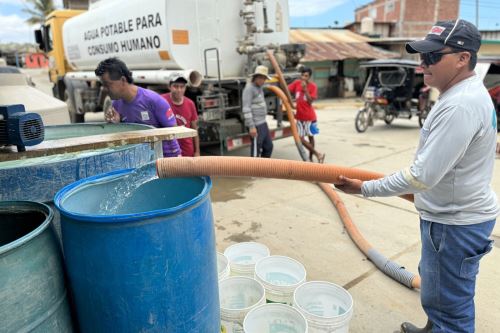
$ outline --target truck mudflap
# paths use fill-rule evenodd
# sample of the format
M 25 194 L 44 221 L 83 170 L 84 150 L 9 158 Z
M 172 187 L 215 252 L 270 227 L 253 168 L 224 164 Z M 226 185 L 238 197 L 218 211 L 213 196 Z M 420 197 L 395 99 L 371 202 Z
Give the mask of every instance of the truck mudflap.
M 225 142 L 227 151 L 231 151 L 243 147 L 250 146 L 251 142 L 251 138 L 249 134 L 243 134 L 232 137 L 226 137 Z M 292 136 L 291 126 L 285 126 L 287 127 L 273 128 L 269 129 L 272 140 L 274 140 Z

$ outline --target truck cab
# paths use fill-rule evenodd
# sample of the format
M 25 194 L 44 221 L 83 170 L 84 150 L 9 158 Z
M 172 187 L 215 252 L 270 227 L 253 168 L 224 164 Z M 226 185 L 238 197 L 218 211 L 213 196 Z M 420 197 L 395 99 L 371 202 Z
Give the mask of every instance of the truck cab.
M 65 101 L 64 91 L 65 93 L 64 83 L 63 79 L 66 73 L 72 71 L 72 69 L 66 60 L 62 35 L 62 27 L 65 21 L 86 11 L 82 10 L 71 10 L 65 9 L 63 10 L 55 10 L 48 15 L 44 24 L 39 30 L 35 30 L 35 39 L 41 50 L 45 52 L 49 60 L 49 79 L 54 84 L 53 89 L 53 96 Z

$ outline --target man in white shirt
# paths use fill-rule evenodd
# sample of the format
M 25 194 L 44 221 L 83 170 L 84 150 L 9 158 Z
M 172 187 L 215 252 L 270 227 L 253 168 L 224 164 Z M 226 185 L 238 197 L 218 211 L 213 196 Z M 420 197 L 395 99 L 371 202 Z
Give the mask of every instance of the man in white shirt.
M 412 165 L 380 180 L 363 181 L 341 177 L 342 183 L 336 187 L 352 195 L 362 193 L 365 197 L 378 196 L 388 196 L 415 193 L 415 206 L 419 212 L 422 249 L 419 271 L 421 276 L 421 304 L 428 317 L 428 322 L 424 328 L 419 328 L 409 323 L 403 323 L 400 328 L 402 333 L 449 332 L 474 332 L 475 316 L 474 300 L 476 277 L 478 273 L 480 259 L 491 250 L 493 241 L 489 239 L 499 211 L 497 198 L 490 185 L 494 167 L 497 126 L 496 112 L 488 93 L 481 80 L 474 72 L 481 40 L 479 32 L 475 26 L 464 20 L 437 22 L 424 39 L 406 44 L 408 53 L 420 53 L 425 83 L 438 89 L 441 95 L 429 114 L 421 131 L 419 145 Z

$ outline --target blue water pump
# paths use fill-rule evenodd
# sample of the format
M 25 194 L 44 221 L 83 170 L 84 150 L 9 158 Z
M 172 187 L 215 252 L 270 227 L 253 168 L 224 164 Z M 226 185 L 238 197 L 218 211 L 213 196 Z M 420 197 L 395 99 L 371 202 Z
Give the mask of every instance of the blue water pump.
M 26 113 L 25 110 L 24 105 L 21 104 L 9 105 L 0 106 L 0 146 L 9 145 L 16 145 L 19 153 L 25 151 L 25 146 L 32 146 L 41 143 L 44 139 L 44 126 L 41 116 L 35 113 Z

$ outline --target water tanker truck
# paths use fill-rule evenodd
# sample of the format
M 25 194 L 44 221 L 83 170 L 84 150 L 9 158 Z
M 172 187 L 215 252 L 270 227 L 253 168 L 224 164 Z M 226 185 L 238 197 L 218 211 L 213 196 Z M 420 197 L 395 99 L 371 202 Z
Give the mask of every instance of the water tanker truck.
M 124 61 L 133 73 L 135 84 L 163 93 L 168 91 L 168 84 L 171 74 L 182 71 L 189 82 L 186 95 L 195 101 L 199 114 L 199 134 L 202 144 L 220 144 L 223 149 L 232 150 L 249 142 L 243 120 L 241 94 L 249 74 L 259 65 L 265 65 L 272 70 L 266 51 L 272 50 L 287 79 L 291 80 L 297 74 L 295 69 L 305 52 L 304 44 L 288 44 L 289 24 L 288 0 L 126 0 L 102 0 L 90 5 L 89 11 L 69 10 L 56 10 L 49 15 L 41 29 L 35 32 L 36 40 L 49 58 L 49 74 L 53 87 L 54 96 L 68 103 L 72 122 L 83 122 L 85 113 L 102 111 L 111 106 L 111 100 L 103 91 L 94 71 L 100 61 L 109 57 L 117 57 Z M 271 114 L 279 117 L 281 113 L 280 105 L 274 96 L 267 96 L 268 109 Z M 289 135 L 289 127 L 273 128 L 273 138 Z

